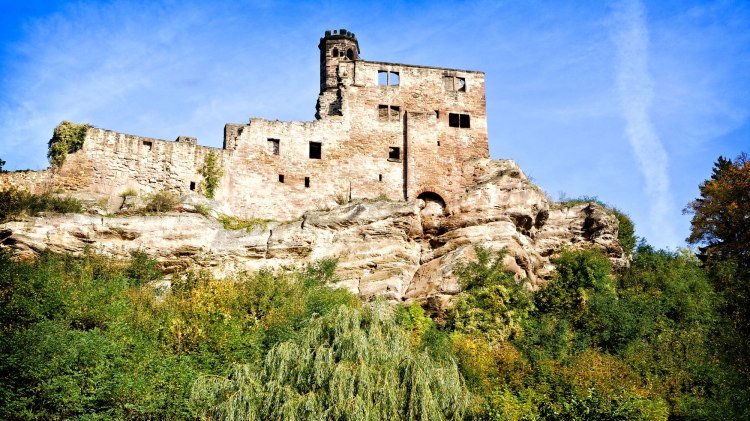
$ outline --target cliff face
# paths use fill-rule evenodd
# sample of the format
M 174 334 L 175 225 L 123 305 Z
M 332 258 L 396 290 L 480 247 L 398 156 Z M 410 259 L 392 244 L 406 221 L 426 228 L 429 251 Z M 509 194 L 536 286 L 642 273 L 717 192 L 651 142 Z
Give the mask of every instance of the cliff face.
M 554 269 L 549 259 L 564 249 L 601 247 L 617 266 L 626 262 L 617 239 L 618 220 L 605 209 L 593 203 L 566 207 L 548 202 L 545 194 L 530 182 L 513 161 L 479 160 L 470 169 L 478 180 L 452 208 L 446 209 L 441 201 L 428 198 L 407 202 L 375 201 L 357 201 L 328 210 L 309 211 L 300 219 L 287 222 L 272 222 L 249 230 L 229 231 L 215 220 L 196 213 L 178 212 L 149 216 L 107 216 L 83 214 L 50 215 L 0 224 L 0 243 L 20 257 L 29 258 L 46 249 L 58 252 L 82 253 L 87 247 L 112 256 L 126 258 L 134 250 L 144 251 L 158 259 L 166 270 L 189 266 L 204 267 L 222 276 L 238 271 L 295 266 L 325 258 L 339 258 L 338 272 L 342 285 L 364 297 L 383 296 L 395 300 L 435 300 L 439 304 L 460 290 L 453 272 L 459 262 L 474 258 L 474 245 L 507 250 L 504 263 L 527 288 L 533 289 L 546 280 Z

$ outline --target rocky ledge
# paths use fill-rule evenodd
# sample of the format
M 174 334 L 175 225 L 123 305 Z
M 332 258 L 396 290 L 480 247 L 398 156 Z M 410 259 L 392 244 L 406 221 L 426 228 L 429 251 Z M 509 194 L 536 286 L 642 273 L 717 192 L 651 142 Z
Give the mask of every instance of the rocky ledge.
M 299 220 L 259 224 L 248 230 L 228 230 L 214 219 L 197 213 L 179 212 L 141 216 L 109 216 L 82 214 L 53 214 L 0 224 L 0 244 L 20 258 L 32 258 L 44 250 L 78 255 L 88 248 L 119 258 L 125 258 L 137 249 L 156 257 L 166 271 L 188 267 L 207 268 L 220 276 L 238 271 L 297 266 L 325 258 L 337 258 L 341 285 L 365 297 L 382 296 L 394 300 L 435 300 L 442 303 L 460 290 L 453 272 L 458 263 L 474 258 L 474 245 L 506 251 L 504 263 L 528 289 L 534 289 L 547 280 L 554 268 L 550 260 L 563 249 L 600 248 L 619 266 L 628 263 L 618 242 L 618 222 L 612 212 L 594 203 L 586 203 L 568 206 L 549 202 L 544 192 L 531 183 L 514 161 L 507 160 L 486 160 L 473 163 L 479 182 L 467 191 L 459 203 L 448 209 L 439 200 L 421 199 L 409 202 L 355 201 L 332 209 L 308 212 Z

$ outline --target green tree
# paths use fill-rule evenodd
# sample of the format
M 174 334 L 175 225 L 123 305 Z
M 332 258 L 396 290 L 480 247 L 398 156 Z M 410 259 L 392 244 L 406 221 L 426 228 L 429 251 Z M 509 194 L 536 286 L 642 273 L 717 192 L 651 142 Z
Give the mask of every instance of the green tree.
M 93 126 L 86 124 L 78 124 L 68 121 L 64 121 L 55 127 L 52 138 L 48 141 L 48 157 L 52 165 L 59 168 L 64 162 L 68 153 L 74 153 L 82 148 L 85 138 L 86 132 Z
M 347 419 L 351 420 L 412 419 L 462 419 L 468 404 L 467 394 L 456 364 L 451 360 L 436 360 L 411 345 L 408 333 L 397 324 L 393 307 L 382 301 L 359 308 L 342 305 L 337 310 L 311 319 L 295 338 L 275 345 L 267 354 L 260 366 L 236 365 L 228 377 L 204 376 L 196 382 L 193 392 L 194 400 L 211 406 L 210 415 L 218 419 Z
M 215 192 L 218 187 L 223 174 L 223 170 L 219 161 L 219 158 L 217 154 L 213 152 L 209 152 L 204 159 L 204 163 L 199 173 L 203 176 L 202 188 L 206 197 L 211 199 L 215 197 Z

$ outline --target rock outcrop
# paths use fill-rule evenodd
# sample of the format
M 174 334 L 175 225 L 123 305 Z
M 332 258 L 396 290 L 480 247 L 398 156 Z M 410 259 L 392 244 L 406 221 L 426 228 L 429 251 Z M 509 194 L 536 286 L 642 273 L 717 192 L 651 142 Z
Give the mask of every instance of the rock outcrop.
M 21 258 L 32 258 L 43 250 L 79 254 L 88 248 L 119 258 L 126 258 L 133 250 L 141 250 L 157 258 L 167 272 L 190 266 L 207 268 L 221 276 L 238 271 L 297 266 L 324 258 L 337 258 L 341 285 L 365 297 L 384 296 L 393 300 L 434 300 L 442 303 L 460 290 L 453 272 L 458 263 L 474 257 L 474 245 L 480 245 L 494 250 L 506 249 L 505 264 L 527 288 L 534 289 L 548 279 L 554 268 L 549 260 L 564 248 L 601 248 L 617 266 L 626 262 L 617 239 L 618 223 L 613 214 L 595 203 L 586 203 L 568 207 L 549 202 L 544 192 L 532 184 L 512 160 L 480 160 L 472 164 L 477 183 L 467 190 L 459 204 L 447 209 L 440 199 L 427 197 L 410 202 L 356 201 L 328 210 L 309 211 L 299 220 L 260 224 L 248 230 L 227 230 L 216 220 L 197 213 L 181 212 L 141 216 L 109 216 L 86 214 L 52 214 L 0 224 L 0 243 Z

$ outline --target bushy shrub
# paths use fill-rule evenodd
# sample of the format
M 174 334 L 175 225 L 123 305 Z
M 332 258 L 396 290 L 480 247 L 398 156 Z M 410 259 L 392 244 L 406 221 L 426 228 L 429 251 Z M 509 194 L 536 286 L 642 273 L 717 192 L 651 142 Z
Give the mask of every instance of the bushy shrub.
M 86 124 L 78 124 L 68 121 L 64 121 L 55 127 L 52 138 L 48 141 L 48 157 L 52 165 L 59 168 L 64 162 L 68 153 L 73 153 L 81 149 L 83 145 L 87 131 L 93 126 Z
M 147 212 L 152 212 L 159 213 L 171 211 L 179 202 L 179 196 L 174 193 L 166 191 L 162 191 L 155 193 L 148 196 L 144 209 Z
M 83 206 L 80 200 L 70 197 L 61 197 L 50 193 L 38 194 L 33 194 L 26 191 L 13 188 L 0 190 L 0 222 L 4 222 L 14 217 L 24 215 L 35 216 L 42 212 L 67 213 L 79 213 L 83 211 Z

